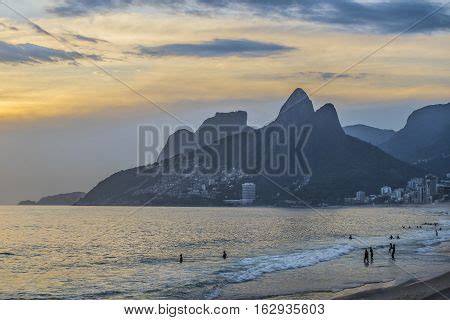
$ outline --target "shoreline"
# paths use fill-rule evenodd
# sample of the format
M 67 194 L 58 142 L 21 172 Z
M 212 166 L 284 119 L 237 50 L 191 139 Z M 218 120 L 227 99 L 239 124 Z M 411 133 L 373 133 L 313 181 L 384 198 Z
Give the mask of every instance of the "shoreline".
M 334 292 L 329 291 L 325 292 L 306 292 L 302 293 L 269 297 L 266 299 L 283 300 L 313 300 L 317 299 L 334 300 L 450 300 L 450 271 L 424 280 L 414 279 L 410 279 L 399 284 L 394 281 L 384 282 L 368 283 L 357 287 L 349 288 Z
M 224 205 L 151 205 L 144 206 L 140 205 L 121 205 L 117 204 L 113 205 L 79 205 L 75 204 L 71 205 L 30 205 L 8 204 L 0 204 L 0 206 L 9 207 L 77 207 L 81 208 L 102 207 L 112 207 L 135 208 L 135 207 L 150 208 L 154 207 L 158 208 L 266 208 L 299 209 L 324 209 L 322 210 L 330 209 L 353 208 L 418 208 L 428 208 L 432 207 L 437 208 L 450 204 L 450 202 L 438 202 L 440 203 L 417 204 L 385 204 L 363 205 L 349 205 L 339 204 L 324 206 L 310 205 L 312 206 L 290 206 L 268 205 L 259 204 L 242 206 Z M 450 214 L 448 211 L 439 211 L 434 213 L 442 214 L 446 215 Z
M 397 285 L 382 288 L 370 289 L 346 295 L 344 289 L 344 296 L 334 298 L 338 300 L 419 300 L 446 300 L 450 299 L 450 272 L 445 273 L 425 280 L 412 279 L 398 285 Z

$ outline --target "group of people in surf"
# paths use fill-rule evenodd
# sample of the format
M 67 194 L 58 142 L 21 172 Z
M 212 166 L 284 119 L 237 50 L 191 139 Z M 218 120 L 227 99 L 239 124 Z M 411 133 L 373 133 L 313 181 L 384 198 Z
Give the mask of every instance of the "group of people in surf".
M 369 264 L 369 250 L 370 252 L 370 262 L 373 263 L 373 251 L 372 247 L 370 247 L 368 252 L 367 248 L 365 249 L 364 258 L 364 262 L 365 264 Z
M 367 266 L 369 263 L 369 253 L 370 255 L 370 261 L 372 264 L 373 260 L 373 250 L 371 246 L 368 251 L 367 247 L 364 252 L 364 262 Z M 389 253 L 391 256 L 393 260 L 395 260 L 396 246 L 395 244 L 391 243 L 389 243 Z M 435 235 L 437 236 L 439 235 L 438 230 L 441 231 L 443 227 L 437 228 L 438 224 L 439 223 L 425 223 L 425 225 L 434 225 L 435 229 Z M 390 240 L 394 240 L 394 236 L 391 234 L 389 238 Z M 405 228 L 411 229 L 411 226 L 405 227 L 407 226 L 402 226 L 403 229 L 407 229 Z M 350 233 L 349 238 L 350 241 L 354 238 Z M 395 239 L 400 239 L 400 235 L 396 235 Z M 422 228 L 422 226 L 416 226 L 416 228 Z
M 224 249 L 222 256 L 222 257 L 224 260 L 228 258 L 228 255 L 226 251 Z M 179 258 L 179 262 L 180 264 L 183 263 L 184 260 L 183 255 L 184 254 L 180 254 Z
M 372 247 L 369 247 L 369 249 L 366 248 L 364 252 L 364 260 L 363 258 L 364 264 L 368 265 L 370 263 L 368 262 L 373 263 L 373 258 L 374 252 Z M 391 256 L 394 261 L 395 259 L 395 255 L 396 249 L 395 244 L 390 243 L 389 246 L 389 253 Z M 349 238 L 351 241 L 353 238 L 353 237 L 350 233 Z M 393 235 L 392 235 L 388 238 L 393 239 L 394 239 Z M 400 238 L 397 234 L 397 239 L 401 239 Z M 370 261 L 369 258 L 369 254 L 370 256 Z

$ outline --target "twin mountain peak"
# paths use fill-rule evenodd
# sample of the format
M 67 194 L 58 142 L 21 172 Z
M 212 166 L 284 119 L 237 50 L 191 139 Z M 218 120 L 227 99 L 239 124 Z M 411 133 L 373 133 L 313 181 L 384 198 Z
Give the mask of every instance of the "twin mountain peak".
M 202 132 L 207 130 L 212 127 L 220 127 L 220 136 L 209 138 L 213 140 L 217 140 L 227 136 L 237 134 L 246 130 L 254 130 L 247 124 L 247 112 L 243 111 L 235 111 L 226 113 L 218 112 L 212 117 L 205 120 L 195 133 L 191 128 L 182 128 L 176 131 L 168 138 L 165 146 L 158 157 L 158 162 L 168 159 L 176 155 L 176 150 L 187 149 L 195 145 L 202 146 L 206 144 L 202 139 Z M 344 134 L 334 105 L 329 102 L 315 112 L 312 102 L 306 93 L 303 89 L 296 88 L 283 105 L 276 119 L 267 126 L 275 125 L 284 126 L 294 125 L 313 124 L 319 128 L 328 129 L 333 134 Z

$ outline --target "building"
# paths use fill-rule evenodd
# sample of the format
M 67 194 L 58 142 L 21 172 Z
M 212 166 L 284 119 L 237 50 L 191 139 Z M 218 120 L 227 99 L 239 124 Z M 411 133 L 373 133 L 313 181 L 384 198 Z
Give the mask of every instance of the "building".
M 397 202 L 399 202 L 403 200 L 404 189 L 402 188 L 398 188 L 394 190 L 391 195 L 391 199 Z
M 242 204 L 250 204 L 254 202 L 256 198 L 256 185 L 253 183 L 246 183 L 242 184 Z
M 355 197 L 356 202 L 361 203 L 365 203 L 365 192 L 363 191 L 358 191 L 356 194 L 356 199 Z
M 386 195 L 390 195 L 392 192 L 392 188 L 388 186 L 383 186 L 380 190 L 382 196 Z
M 430 174 L 425 177 L 425 184 L 427 193 L 427 197 L 431 197 L 437 194 L 437 189 L 438 181 L 439 181 L 438 177 Z
M 409 180 L 407 184 L 407 189 L 414 191 L 415 191 L 420 187 L 423 185 L 423 178 L 414 178 L 410 180 Z
M 423 186 L 419 186 L 415 192 L 414 193 L 413 203 L 420 204 L 420 203 L 424 203 L 425 199 L 425 191 Z

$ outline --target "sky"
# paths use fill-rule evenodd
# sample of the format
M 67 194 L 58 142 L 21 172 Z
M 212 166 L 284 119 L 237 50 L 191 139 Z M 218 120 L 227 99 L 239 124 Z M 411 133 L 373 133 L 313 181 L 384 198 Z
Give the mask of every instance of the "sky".
M 157 1 L 129 0 L 0 0 L 0 204 L 12 204 L 25 199 L 37 200 L 46 195 L 77 191 L 88 191 L 100 181 L 117 171 L 133 167 L 137 164 L 137 127 L 142 124 L 198 127 L 204 119 L 219 111 L 246 110 L 251 125 L 261 126 L 276 117 L 284 101 L 295 88 L 300 87 L 308 93 L 316 108 L 330 101 L 336 106 L 342 125 L 361 123 L 387 129 L 401 129 L 411 111 L 427 105 L 450 102 L 450 5 L 447 1 L 263 0 L 161 0 Z

